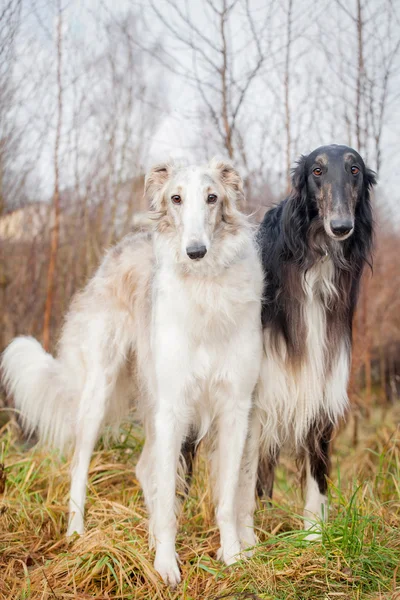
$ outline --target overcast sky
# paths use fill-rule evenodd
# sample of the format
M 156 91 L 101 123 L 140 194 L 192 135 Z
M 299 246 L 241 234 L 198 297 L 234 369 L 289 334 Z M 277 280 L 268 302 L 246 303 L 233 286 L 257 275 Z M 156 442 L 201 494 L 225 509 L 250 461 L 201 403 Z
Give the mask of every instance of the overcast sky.
M 160 88 L 154 99 L 151 126 L 140 134 L 146 137 L 146 150 L 141 158 L 144 167 L 169 156 L 190 157 L 194 160 L 221 149 L 214 142 L 210 124 L 198 117 L 203 104 L 199 91 L 187 77 L 193 74 L 195 56 L 182 41 L 192 34 L 185 28 L 178 29 L 182 39 L 169 33 L 147 1 L 117 0 L 72 0 L 63 3 L 63 74 L 64 96 L 63 119 L 63 142 L 67 148 L 67 131 L 70 127 L 74 113 L 70 82 L 80 78 L 91 94 L 103 82 L 85 81 L 87 64 L 100 56 L 107 42 L 100 24 L 134 9 L 139 17 L 137 36 L 142 47 L 151 49 L 158 40 L 163 46 L 164 67 L 148 53 L 144 60 L 145 79 L 149 83 L 150 93 L 145 99 L 148 107 L 152 102 L 151 87 L 156 88 L 154 79 L 160 80 Z M 356 53 L 354 26 L 351 20 L 335 2 L 317 3 L 306 0 L 295 0 L 292 29 L 295 39 L 292 50 L 290 102 L 292 111 L 292 161 L 301 153 L 307 153 L 320 144 L 350 142 L 336 100 L 340 78 L 351 77 L 349 65 Z M 37 154 L 36 183 L 44 195 L 50 194 L 53 181 L 52 167 L 56 92 L 56 0 L 29 0 L 24 3 L 23 21 L 18 37 L 15 76 L 19 81 L 18 119 L 30 121 L 25 153 L 31 157 Z M 239 119 L 250 171 L 258 169 L 278 193 L 283 191 L 285 166 L 282 91 L 282 69 L 286 39 L 285 20 L 286 3 L 255 0 L 249 3 L 261 39 L 271 54 L 247 95 Z M 397 211 L 400 176 L 398 153 L 400 126 L 400 56 L 396 57 L 390 82 L 391 103 L 388 107 L 382 145 L 383 161 L 380 176 L 381 192 Z M 239 80 L 254 56 L 254 47 L 247 44 L 248 28 L 245 23 L 243 4 L 239 2 L 229 26 L 229 43 L 235 51 L 235 67 Z M 206 0 L 182 0 L 180 4 L 203 34 L 218 41 L 218 28 L 212 21 Z M 384 15 L 379 13 L 380 0 L 365 0 L 366 35 L 385 26 Z M 80 143 L 88 162 L 99 134 L 89 120 L 81 125 Z M 166 0 L 155 0 L 155 5 L 167 22 L 179 28 L 179 21 Z M 64 158 L 62 182 L 66 187 L 72 172 L 72 162 Z M 400 40 L 400 23 L 393 19 L 391 35 Z M 347 9 L 354 12 L 355 0 L 346 4 Z M 349 99 L 353 101 L 355 91 L 348 86 Z M 147 120 L 149 113 L 142 112 L 137 118 Z M 340 52 L 344 55 L 343 62 L 337 60 Z M 366 53 L 375 52 L 372 43 Z M 211 88 L 209 100 L 214 101 Z M 368 53 L 365 60 L 372 60 Z

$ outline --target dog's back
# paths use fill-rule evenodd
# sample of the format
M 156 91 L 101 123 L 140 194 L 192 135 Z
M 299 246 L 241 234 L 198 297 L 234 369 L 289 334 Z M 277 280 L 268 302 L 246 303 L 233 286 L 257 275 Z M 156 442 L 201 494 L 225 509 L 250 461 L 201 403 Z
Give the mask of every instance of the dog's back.
M 137 381 L 131 374 L 137 372 L 135 345 L 143 327 L 143 316 L 148 314 L 149 294 L 154 260 L 151 234 L 136 233 L 127 236 L 105 256 L 95 275 L 83 290 L 75 295 L 65 319 L 65 322 L 55 358 L 45 352 L 39 343 L 32 338 L 22 336 L 15 339 L 4 352 L 2 359 L 2 371 L 6 386 L 21 414 L 22 422 L 28 433 L 36 431 L 41 442 L 47 442 L 62 450 L 74 441 L 80 397 L 88 375 L 88 356 L 110 352 L 110 364 L 115 358 L 115 350 L 123 355 L 114 392 L 104 419 L 104 424 L 118 426 L 138 396 Z M 92 347 L 94 337 L 100 342 Z M 103 340 L 107 347 L 102 347 Z

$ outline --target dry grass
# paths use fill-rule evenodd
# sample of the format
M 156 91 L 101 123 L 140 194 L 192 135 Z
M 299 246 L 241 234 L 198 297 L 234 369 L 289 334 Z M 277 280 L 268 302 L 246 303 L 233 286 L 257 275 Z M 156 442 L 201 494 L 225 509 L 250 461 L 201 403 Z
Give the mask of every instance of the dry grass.
M 66 527 L 69 463 L 42 449 L 23 450 L 17 441 L 15 430 L 9 422 L 3 427 L 0 438 L 1 462 L 5 464 L 5 480 L 0 477 L 0 545 L 0 599 L 141 599 L 262 599 L 266 600 L 307 599 L 400 599 L 400 447 L 400 406 L 389 410 L 383 422 L 381 411 L 375 411 L 371 422 L 364 426 L 359 447 L 354 451 L 350 446 L 350 434 L 346 429 L 336 438 L 329 524 L 324 528 L 322 543 L 304 542 L 299 515 L 301 500 L 292 460 L 284 459 L 278 472 L 274 508 L 259 511 L 257 522 L 261 542 L 253 558 L 234 567 L 225 568 L 213 558 L 219 543 L 205 482 L 206 478 L 204 462 L 200 461 L 190 497 L 185 504 L 178 537 L 178 549 L 182 563 L 183 582 L 174 592 L 165 588 L 152 568 L 153 556 L 147 542 L 147 517 L 140 489 L 134 475 L 134 468 L 142 443 L 141 430 L 133 428 L 122 433 L 120 443 L 110 448 L 100 447 L 92 458 L 87 507 L 87 535 L 68 543 L 64 538 Z

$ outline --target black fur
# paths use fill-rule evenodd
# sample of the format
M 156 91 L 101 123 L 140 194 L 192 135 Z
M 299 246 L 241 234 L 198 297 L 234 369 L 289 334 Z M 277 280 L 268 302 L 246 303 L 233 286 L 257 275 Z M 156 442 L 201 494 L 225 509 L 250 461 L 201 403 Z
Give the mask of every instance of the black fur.
M 299 287 L 301 274 L 310 269 L 323 252 L 323 247 L 315 245 L 315 233 L 319 233 L 335 264 L 339 286 L 342 292 L 340 299 L 345 306 L 344 324 L 351 336 L 351 325 L 358 294 L 360 281 L 364 265 L 371 264 L 370 254 L 372 243 L 373 222 L 370 201 L 370 189 L 376 182 L 374 173 L 364 166 L 364 179 L 361 197 L 356 204 L 354 233 L 341 244 L 343 251 L 339 254 L 332 249 L 334 242 L 325 234 L 315 199 L 308 192 L 306 172 L 308 157 L 302 156 L 293 172 L 293 188 L 291 194 L 277 206 L 267 212 L 258 232 L 258 238 L 265 277 L 265 284 L 262 308 L 262 325 L 282 334 L 288 346 L 289 352 L 295 354 L 303 344 L 304 338 L 300 336 L 297 327 L 297 313 L 300 309 L 299 291 L 294 282 L 288 282 L 288 269 L 293 267 Z
M 189 435 L 182 444 L 181 453 L 183 461 L 183 465 L 185 470 L 185 487 L 184 489 L 185 493 L 188 493 L 190 488 L 193 476 L 193 470 L 194 462 L 196 454 L 197 446 L 197 433 L 192 429 L 189 434 Z
M 336 285 L 340 296 L 333 300 L 327 314 L 328 353 L 330 348 L 337 349 L 339 341 L 345 339 L 350 352 L 351 344 L 352 322 L 357 300 L 362 272 L 365 264 L 371 265 L 371 252 L 373 232 L 373 223 L 370 199 L 370 189 L 376 182 L 374 173 L 365 167 L 363 160 L 354 150 L 344 146 L 329 146 L 320 148 L 307 156 L 302 156 L 293 172 L 293 188 L 288 198 L 267 212 L 259 229 L 258 236 L 265 278 L 265 284 L 261 315 L 263 328 L 269 327 L 275 342 L 283 336 L 286 343 L 289 357 L 294 364 L 301 364 L 304 347 L 305 326 L 302 315 L 302 303 L 303 293 L 301 282 L 303 275 L 327 252 L 334 263 Z M 339 198 L 342 193 L 344 207 L 348 210 L 352 196 L 354 205 L 354 231 L 345 241 L 335 241 L 325 232 L 323 216 L 323 203 L 324 187 L 323 182 L 317 187 L 310 176 L 314 157 L 322 154 L 328 158 L 328 167 L 331 161 L 337 163 L 338 180 L 342 181 L 342 186 L 332 179 L 327 184 L 330 191 L 333 184 Z M 304 450 L 308 452 L 312 474 L 318 483 L 321 493 L 326 493 L 326 476 L 329 472 L 329 442 L 333 428 L 327 417 L 321 416 L 320 422 L 312 426 L 307 437 Z M 258 478 L 258 489 L 269 498 L 272 490 L 275 458 L 264 457 L 260 460 Z M 362 178 L 340 178 L 340 161 L 350 152 L 356 159 L 361 168 Z M 326 359 L 329 366 L 329 355 Z
M 279 458 L 279 449 L 275 449 L 277 450 L 266 455 L 261 454 L 259 458 L 257 483 L 256 492 L 259 497 L 264 497 L 267 501 L 272 499 L 273 493 L 275 468 Z
M 322 423 L 314 423 L 309 431 L 306 442 L 306 451 L 308 454 L 310 465 L 311 475 L 317 482 L 320 493 L 326 495 L 327 489 L 327 479 L 330 469 L 330 444 L 334 428 L 332 422 L 327 419 L 322 419 Z

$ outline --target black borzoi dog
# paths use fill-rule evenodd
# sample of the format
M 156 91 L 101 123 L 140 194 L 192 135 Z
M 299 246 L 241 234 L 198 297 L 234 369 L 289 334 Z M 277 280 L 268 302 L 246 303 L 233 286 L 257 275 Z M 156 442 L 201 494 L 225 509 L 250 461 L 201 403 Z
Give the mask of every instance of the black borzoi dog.
M 288 198 L 267 212 L 258 232 L 265 282 L 262 310 L 262 325 L 264 333 L 264 355 L 256 403 L 242 476 L 242 487 L 239 502 L 239 523 L 247 523 L 248 532 L 252 531 L 256 466 L 258 461 L 258 489 L 268 497 L 272 495 L 274 470 L 281 446 L 289 442 L 303 459 L 306 488 L 305 529 L 313 528 L 309 538 L 315 537 L 319 520 L 326 516 L 327 477 L 329 473 L 329 446 L 334 426 L 347 409 L 347 386 L 351 360 L 352 322 L 364 265 L 370 262 L 373 228 L 369 191 L 376 182 L 374 173 L 367 169 L 361 156 L 348 146 L 331 145 L 317 148 L 310 155 L 301 157 L 293 173 L 293 188 Z M 247 533 L 248 542 L 254 542 L 252 535 Z
M 293 173 L 293 188 L 288 198 L 267 212 L 259 229 L 258 238 L 265 279 L 265 284 L 261 318 L 264 335 L 264 353 L 260 377 L 241 474 L 240 488 L 237 505 L 239 533 L 244 545 L 252 546 L 257 542 L 253 532 L 256 481 L 258 469 L 258 492 L 271 497 L 276 463 L 282 446 L 289 443 L 303 461 L 306 486 L 305 525 L 311 539 L 318 536 L 318 524 L 326 515 L 327 477 L 329 473 L 329 446 L 334 427 L 347 408 L 347 386 L 351 360 L 352 322 L 363 268 L 371 259 L 373 224 L 370 201 L 370 189 L 376 182 L 374 173 L 366 167 L 362 158 L 354 149 L 346 146 L 332 145 L 317 148 L 310 155 L 301 157 Z M 195 447 L 189 439 L 182 449 L 190 470 Z

